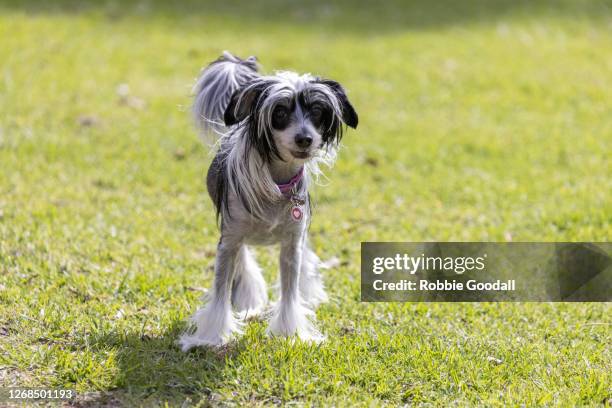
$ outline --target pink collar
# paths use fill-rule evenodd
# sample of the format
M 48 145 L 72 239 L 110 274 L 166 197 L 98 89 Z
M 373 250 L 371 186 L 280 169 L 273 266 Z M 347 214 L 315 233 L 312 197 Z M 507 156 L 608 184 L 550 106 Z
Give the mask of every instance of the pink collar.
M 287 183 L 281 184 L 277 184 L 277 186 L 282 194 L 286 197 L 291 197 L 293 188 L 302 180 L 303 176 L 303 167 L 301 167 L 297 174 L 290 179 Z

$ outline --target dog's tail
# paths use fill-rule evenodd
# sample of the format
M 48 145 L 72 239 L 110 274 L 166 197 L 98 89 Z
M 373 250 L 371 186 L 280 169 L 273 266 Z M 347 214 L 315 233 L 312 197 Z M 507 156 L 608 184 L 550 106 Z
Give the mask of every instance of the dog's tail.
M 226 130 L 223 119 L 225 110 L 229 103 L 231 97 L 235 91 L 259 76 L 257 58 L 252 55 L 246 59 L 242 59 L 233 55 L 225 50 L 223 55 L 203 69 L 193 89 L 193 93 L 195 97 L 192 110 L 196 124 L 203 132 L 222 134 Z

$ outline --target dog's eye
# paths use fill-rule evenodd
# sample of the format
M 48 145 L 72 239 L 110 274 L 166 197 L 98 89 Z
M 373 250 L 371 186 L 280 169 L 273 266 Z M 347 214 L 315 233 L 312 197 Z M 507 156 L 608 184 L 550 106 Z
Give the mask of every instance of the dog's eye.
M 273 118 L 278 122 L 284 121 L 287 117 L 288 116 L 288 112 L 286 108 L 281 106 L 280 106 L 276 108 L 275 109 L 273 113 Z
M 276 129 L 281 130 L 287 127 L 291 119 L 290 116 L 290 111 L 286 106 L 280 105 L 275 107 L 272 113 L 272 126 Z
M 310 116 L 314 119 L 318 119 L 322 117 L 323 111 L 321 107 L 316 105 L 310 109 Z

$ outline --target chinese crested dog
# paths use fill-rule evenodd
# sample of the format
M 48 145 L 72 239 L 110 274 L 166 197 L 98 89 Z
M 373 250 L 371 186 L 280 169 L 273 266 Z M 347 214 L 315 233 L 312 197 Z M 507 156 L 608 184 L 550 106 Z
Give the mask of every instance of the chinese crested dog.
M 268 303 L 267 289 L 261 271 L 249 249 L 250 245 L 280 245 L 280 299 L 272 308 L 268 331 L 272 335 L 295 336 L 307 341 L 319 341 L 324 338 L 315 326 L 313 309 L 327 298 L 318 268 L 325 266 L 309 247 L 307 233 L 311 215 L 311 208 L 308 190 L 310 182 L 320 174 L 319 163 L 332 163 L 345 126 L 357 128 L 358 117 L 343 88 L 338 82 L 309 75 L 283 71 L 269 76 L 259 74 L 256 57 L 243 60 L 227 52 L 203 70 L 194 88 L 195 98 L 193 112 L 197 123 L 204 131 L 218 135 L 216 152 L 207 174 L 207 189 L 216 209 L 221 231 L 215 263 L 214 286 L 205 304 L 192 318 L 192 328 L 180 338 L 183 351 L 198 346 L 222 346 L 242 331 L 240 318 L 259 314 Z

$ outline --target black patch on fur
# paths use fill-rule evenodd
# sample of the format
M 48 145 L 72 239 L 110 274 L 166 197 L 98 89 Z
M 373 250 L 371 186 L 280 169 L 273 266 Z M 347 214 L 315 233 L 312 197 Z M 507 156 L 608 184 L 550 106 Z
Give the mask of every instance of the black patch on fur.
M 207 187 L 210 196 L 215 206 L 217 223 L 219 223 L 221 214 L 224 209 L 226 213 L 229 213 L 228 194 L 227 171 L 224 163 L 227 156 L 227 151 L 220 150 L 216 156 L 214 157 L 208 170 L 207 179 Z

